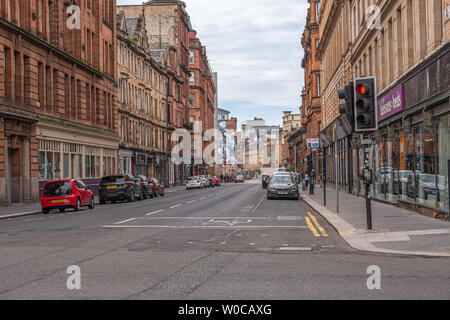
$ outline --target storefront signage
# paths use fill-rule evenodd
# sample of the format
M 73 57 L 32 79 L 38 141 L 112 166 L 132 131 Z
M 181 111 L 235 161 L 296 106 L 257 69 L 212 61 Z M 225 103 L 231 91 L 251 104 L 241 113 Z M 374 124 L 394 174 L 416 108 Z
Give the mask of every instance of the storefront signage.
M 319 138 L 310 138 L 312 139 L 307 139 L 307 143 L 308 147 L 313 148 L 319 148 L 320 144 Z
M 401 85 L 394 89 L 388 94 L 378 101 L 378 115 L 379 121 L 383 121 L 391 116 L 404 110 L 405 107 L 404 102 L 404 89 L 402 85 Z

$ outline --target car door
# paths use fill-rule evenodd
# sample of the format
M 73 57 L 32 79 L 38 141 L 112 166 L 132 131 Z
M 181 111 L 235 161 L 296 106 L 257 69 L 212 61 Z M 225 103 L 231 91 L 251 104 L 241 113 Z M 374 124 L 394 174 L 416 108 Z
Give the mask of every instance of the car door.
M 81 203 L 83 204 L 87 203 L 88 199 L 86 199 L 87 197 L 87 193 L 86 186 L 83 182 L 79 180 L 75 180 L 74 183 L 75 187 L 79 190 L 80 198 Z

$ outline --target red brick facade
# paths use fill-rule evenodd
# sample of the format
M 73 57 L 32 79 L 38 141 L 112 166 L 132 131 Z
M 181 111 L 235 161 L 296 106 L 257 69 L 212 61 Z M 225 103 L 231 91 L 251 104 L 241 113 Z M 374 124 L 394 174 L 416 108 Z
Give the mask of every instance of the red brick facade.
M 189 114 L 190 122 L 199 121 L 202 123 L 202 133 L 204 134 L 208 130 L 214 129 L 214 115 L 216 88 L 213 80 L 212 73 L 206 53 L 206 47 L 202 46 L 201 42 L 196 36 L 196 31 L 191 31 L 189 35 L 190 39 L 190 54 L 189 69 L 191 73 L 190 84 L 190 105 Z M 191 174 L 195 175 L 208 173 L 209 174 L 214 175 L 214 168 L 212 167 L 207 170 L 205 165 L 196 166 Z M 204 152 L 205 148 L 213 141 L 203 141 L 202 152 Z M 196 148 L 197 153 L 200 148 Z M 193 133 L 191 138 L 194 138 Z
M 67 13 L 68 6 L 62 1 L 42 1 L 10 0 L 0 4 L 0 109 L 1 123 L 0 144 L 0 203 L 35 201 L 39 198 L 39 181 L 61 178 L 98 178 L 105 172 L 109 163 L 108 171 L 115 172 L 117 140 L 116 78 L 115 0 L 88 1 L 80 9 L 81 29 L 68 29 L 67 20 L 73 16 L 73 11 Z M 109 156 L 106 162 L 102 156 Z M 93 157 L 85 161 L 87 155 Z M 73 155 L 77 160 L 72 161 Z

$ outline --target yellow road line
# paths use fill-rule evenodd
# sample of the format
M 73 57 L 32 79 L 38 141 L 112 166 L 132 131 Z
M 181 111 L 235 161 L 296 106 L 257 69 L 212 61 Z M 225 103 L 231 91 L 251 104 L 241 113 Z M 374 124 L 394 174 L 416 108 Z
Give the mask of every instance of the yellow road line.
M 328 235 L 324 228 L 319 224 L 315 216 L 313 216 L 309 211 L 308 214 L 309 215 L 316 226 L 320 231 L 324 237 L 328 237 Z
M 311 222 L 310 218 L 306 217 L 305 219 L 311 232 L 313 233 L 315 237 L 320 237 L 320 235 L 317 231 L 316 229 Z

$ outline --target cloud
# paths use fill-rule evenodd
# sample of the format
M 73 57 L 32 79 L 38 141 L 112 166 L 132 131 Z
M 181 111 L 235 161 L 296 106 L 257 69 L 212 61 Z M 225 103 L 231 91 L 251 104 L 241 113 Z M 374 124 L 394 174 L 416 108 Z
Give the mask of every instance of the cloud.
M 202 42 L 207 48 L 207 52 L 212 68 L 219 74 L 219 99 L 221 107 L 231 106 L 231 110 L 239 118 L 247 115 L 249 110 L 253 110 L 257 107 L 267 109 L 271 107 L 279 111 L 281 107 L 292 107 L 299 106 L 301 102 L 301 89 L 303 85 L 303 72 L 301 68 L 301 58 L 303 54 L 300 42 L 301 36 L 306 18 L 308 2 L 296 0 L 228 0 L 224 1 L 204 0 L 185 0 L 192 24 Z M 118 0 L 117 4 L 136 4 L 141 2 L 133 0 Z M 240 112 L 242 108 L 249 109 L 245 112 Z M 279 123 L 282 115 L 280 111 Z

